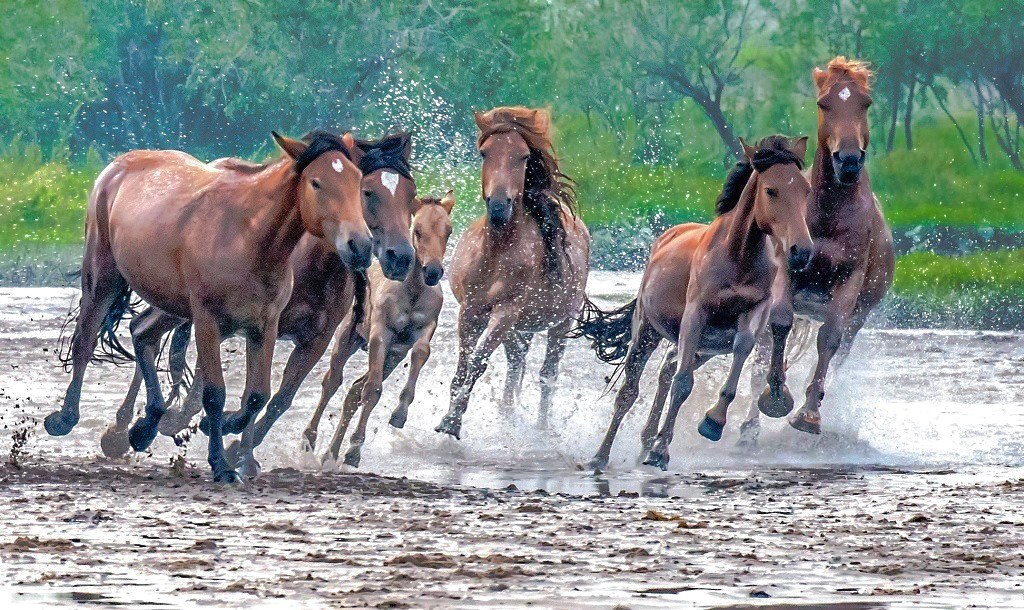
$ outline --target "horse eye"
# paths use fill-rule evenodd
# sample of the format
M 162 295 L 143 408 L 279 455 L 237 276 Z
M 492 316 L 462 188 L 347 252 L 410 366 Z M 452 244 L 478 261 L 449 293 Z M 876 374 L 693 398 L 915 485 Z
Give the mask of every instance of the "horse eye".
M 312 188 L 316 190 L 320 190 L 321 188 L 321 184 L 319 180 L 314 178 L 312 179 L 311 180 L 311 184 Z
M 777 197 L 778 195 L 778 191 L 773 188 L 770 187 L 766 188 L 766 194 L 771 197 Z
M 529 154 L 524 156 L 520 159 L 522 162 L 526 162 L 529 160 L 530 156 Z
M 829 107 L 827 103 L 823 100 L 818 100 L 817 105 L 820 109 L 824 111 L 828 111 Z

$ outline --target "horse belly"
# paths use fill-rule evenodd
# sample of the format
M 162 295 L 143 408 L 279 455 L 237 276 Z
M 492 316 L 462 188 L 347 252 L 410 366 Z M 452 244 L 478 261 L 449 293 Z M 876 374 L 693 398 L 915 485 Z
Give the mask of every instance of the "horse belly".
M 736 326 L 717 326 L 707 325 L 702 333 L 697 352 L 703 355 L 721 355 L 733 352 L 733 345 L 736 333 Z

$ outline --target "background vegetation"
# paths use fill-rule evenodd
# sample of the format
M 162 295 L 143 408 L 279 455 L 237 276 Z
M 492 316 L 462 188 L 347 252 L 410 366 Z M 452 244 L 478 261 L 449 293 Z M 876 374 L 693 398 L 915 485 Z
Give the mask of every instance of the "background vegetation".
M 1020 156 L 1024 107 L 1024 0 L 693 0 L 507 0 L 500 3 L 464 0 L 261 0 L 196 0 L 34 0 L 6 6 L 7 27 L 0 31 L 0 265 L 0 283 L 52 282 L 80 256 L 83 210 L 90 183 L 104 163 L 119 152 L 139 147 L 184 149 L 201 158 L 236 155 L 258 159 L 274 153 L 268 137 L 271 128 L 298 135 L 314 127 L 352 129 L 369 138 L 399 127 L 413 130 L 423 191 L 456 186 L 461 194 L 460 222 L 480 211 L 470 110 L 511 103 L 551 106 L 556 118 L 559 152 L 579 185 L 584 217 L 594 229 L 596 263 L 614 268 L 641 264 L 650 238 L 675 221 L 708 218 L 727 165 L 734 161 L 740 136 L 758 137 L 773 132 L 814 134 L 816 116 L 810 70 L 838 54 L 867 59 L 876 67 L 869 170 L 902 254 L 892 310 L 902 321 L 926 310 L 936 319 L 1019 326 L 1018 316 L 994 315 L 993 304 L 1024 304 L 1023 259 L 1014 249 L 1024 245 L 1024 165 Z

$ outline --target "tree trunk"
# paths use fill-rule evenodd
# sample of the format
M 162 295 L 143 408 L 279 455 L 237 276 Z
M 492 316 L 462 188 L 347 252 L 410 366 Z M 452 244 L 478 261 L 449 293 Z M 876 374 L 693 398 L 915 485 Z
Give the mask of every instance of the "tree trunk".
M 907 150 L 913 150 L 912 137 L 912 121 L 913 105 L 916 83 L 916 78 L 913 78 L 910 83 L 906 108 L 904 116 L 904 122 L 905 142 Z
M 974 84 L 977 101 L 975 106 L 977 118 L 978 144 L 978 151 L 979 157 L 982 162 L 987 164 L 989 160 L 987 152 L 985 126 L 985 111 L 984 107 L 985 103 L 982 93 L 979 80 L 980 76 L 976 76 L 974 80 Z
M 892 107 L 886 143 L 886 154 L 891 153 L 893 150 L 901 96 L 901 92 L 898 84 L 894 84 L 894 90 L 891 97 L 892 101 Z

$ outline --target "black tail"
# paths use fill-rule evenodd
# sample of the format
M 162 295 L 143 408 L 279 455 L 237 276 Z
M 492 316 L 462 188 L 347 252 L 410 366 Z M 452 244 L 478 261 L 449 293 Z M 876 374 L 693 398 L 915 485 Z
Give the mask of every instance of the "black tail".
M 353 329 L 363 322 L 365 315 L 365 304 L 367 293 L 368 283 L 368 279 L 364 271 L 354 271 L 354 292 L 353 315 Z
M 590 340 L 592 347 L 599 359 L 607 363 L 620 364 L 624 361 L 632 341 L 632 323 L 637 304 L 636 298 L 618 309 L 607 312 L 600 310 L 589 298 L 584 298 L 584 305 L 578 318 L 576 327 L 570 336 L 575 337 L 584 337 Z
M 117 336 L 118 327 L 123 319 L 133 317 L 137 314 L 142 303 L 140 299 L 134 299 L 130 287 L 125 283 L 123 290 L 115 298 L 102 323 L 98 336 L 98 352 L 93 354 L 92 363 L 110 363 L 119 365 L 135 361 L 134 355 L 123 346 Z M 72 359 L 74 347 L 81 338 L 78 336 L 77 321 L 80 311 L 77 305 L 72 307 L 61 329 L 58 348 L 58 359 L 66 372 L 71 372 L 73 365 Z M 75 328 L 69 340 L 67 336 L 68 329 L 74 322 Z

